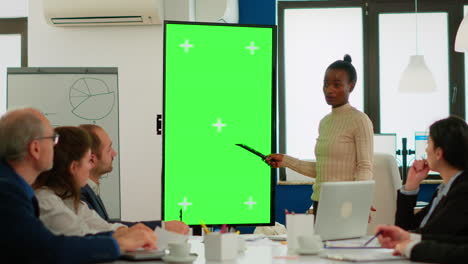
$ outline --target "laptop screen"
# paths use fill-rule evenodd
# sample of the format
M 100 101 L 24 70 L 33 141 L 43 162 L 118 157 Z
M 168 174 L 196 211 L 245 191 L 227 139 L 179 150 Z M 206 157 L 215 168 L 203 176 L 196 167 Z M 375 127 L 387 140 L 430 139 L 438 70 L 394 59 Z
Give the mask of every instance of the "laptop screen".
M 321 236 L 322 240 L 344 239 L 364 236 L 367 230 L 368 218 L 373 197 L 374 181 L 353 181 L 351 182 L 326 182 L 321 184 L 321 190 L 319 204 L 315 226 L 315 232 Z

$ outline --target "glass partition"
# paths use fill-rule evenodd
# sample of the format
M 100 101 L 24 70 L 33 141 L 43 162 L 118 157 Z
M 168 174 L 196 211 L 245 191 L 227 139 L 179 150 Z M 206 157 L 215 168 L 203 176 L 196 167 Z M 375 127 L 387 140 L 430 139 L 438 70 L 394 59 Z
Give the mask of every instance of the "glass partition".
M 301 159 L 315 159 L 314 149 L 318 135 L 318 128 L 320 120 L 331 111 L 331 107 L 326 104 L 322 90 L 324 74 L 328 65 L 337 60 L 341 60 L 345 54 L 351 55 L 358 74 L 357 85 L 350 98 L 350 103 L 359 110 L 363 110 L 363 31 L 362 10 L 359 6 L 350 8 L 310 8 L 286 9 L 284 13 L 284 33 L 285 83 L 283 100 L 285 107 L 285 131 L 286 153 Z
M 418 28 L 416 33 L 416 17 L 414 13 L 394 14 L 379 14 L 380 97 L 381 133 L 397 133 L 399 138 L 397 142 L 398 149 L 401 149 L 401 138 L 405 136 L 408 140 L 408 149 L 415 145 L 414 131 L 426 131 L 433 122 L 449 115 L 449 81 L 448 71 L 449 67 L 448 48 L 448 34 L 447 13 L 442 12 L 417 14 Z M 403 93 L 398 90 L 398 85 L 403 71 L 408 64 L 410 55 L 424 55 L 426 62 L 434 77 L 438 89 L 432 93 L 419 94 Z M 413 161 L 411 155 L 408 159 L 408 165 Z

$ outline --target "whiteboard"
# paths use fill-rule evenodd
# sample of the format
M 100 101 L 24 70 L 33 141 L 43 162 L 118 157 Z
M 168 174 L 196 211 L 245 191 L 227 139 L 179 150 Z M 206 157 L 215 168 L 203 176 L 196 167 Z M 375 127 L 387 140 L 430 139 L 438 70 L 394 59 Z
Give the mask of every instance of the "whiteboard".
M 62 126 L 76 126 L 82 124 L 95 124 L 104 128 L 112 139 L 114 149 L 119 153 L 118 76 L 117 68 L 7 68 L 7 110 L 24 107 L 32 107 L 41 111 L 50 121 L 53 127 Z M 120 170 L 118 154 L 113 163 L 113 171 L 100 179 L 100 195 L 106 207 L 110 218 L 120 218 Z

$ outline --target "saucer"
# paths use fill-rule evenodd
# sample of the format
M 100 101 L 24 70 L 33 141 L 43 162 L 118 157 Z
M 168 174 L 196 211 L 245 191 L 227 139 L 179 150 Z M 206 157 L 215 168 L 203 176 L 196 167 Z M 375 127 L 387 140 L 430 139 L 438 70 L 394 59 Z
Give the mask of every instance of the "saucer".
M 301 248 L 297 248 L 296 251 L 298 254 L 303 255 L 315 255 L 319 253 L 320 249 L 319 250 L 313 249 Z
M 173 256 L 169 254 L 162 257 L 162 259 L 164 262 L 171 263 L 191 263 L 199 256 L 195 253 L 190 253 L 188 256 L 184 257 Z

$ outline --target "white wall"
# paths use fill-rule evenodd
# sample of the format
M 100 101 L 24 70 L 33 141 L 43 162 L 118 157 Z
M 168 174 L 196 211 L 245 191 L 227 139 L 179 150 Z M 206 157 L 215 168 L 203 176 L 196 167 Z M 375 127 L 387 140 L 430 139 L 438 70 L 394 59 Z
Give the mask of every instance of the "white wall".
M 140 26 L 86 27 L 53 27 L 46 24 L 42 11 L 42 0 L 29 0 L 28 38 L 28 58 L 30 67 L 118 67 L 119 75 L 120 135 L 121 215 L 124 220 L 138 220 L 159 219 L 161 207 L 161 149 L 162 137 L 155 134 L 155 123 L 156 115 L 162 112 L 162 46 L 163 34 L 162 25 Z
M 121 218 L 125 220 L 141 220 L 160 219 L 161 203 L 161 179 L 162 137 L 155 134 L 156 115 L 162 112 L 163 29 L 161 25 L 139 26 L 77 27 L 54 27 L 47 24 L 43 16 L 42 0 L 29 0 L 28 37 L 28 59 L 29 67 L 118 67 L 119 77 L 119 112 L 120 146 L 121 210 Z M 165 20 L 188 20 L 190 12 L 189 7 L 190 0 L 165 0 Z M 202 18 L 222 16 L 225 0 L 221 8 L 221 0 L 198 0 L 205 8 L 213 7 L 202 11 L 198 9 L 198 15 Z

